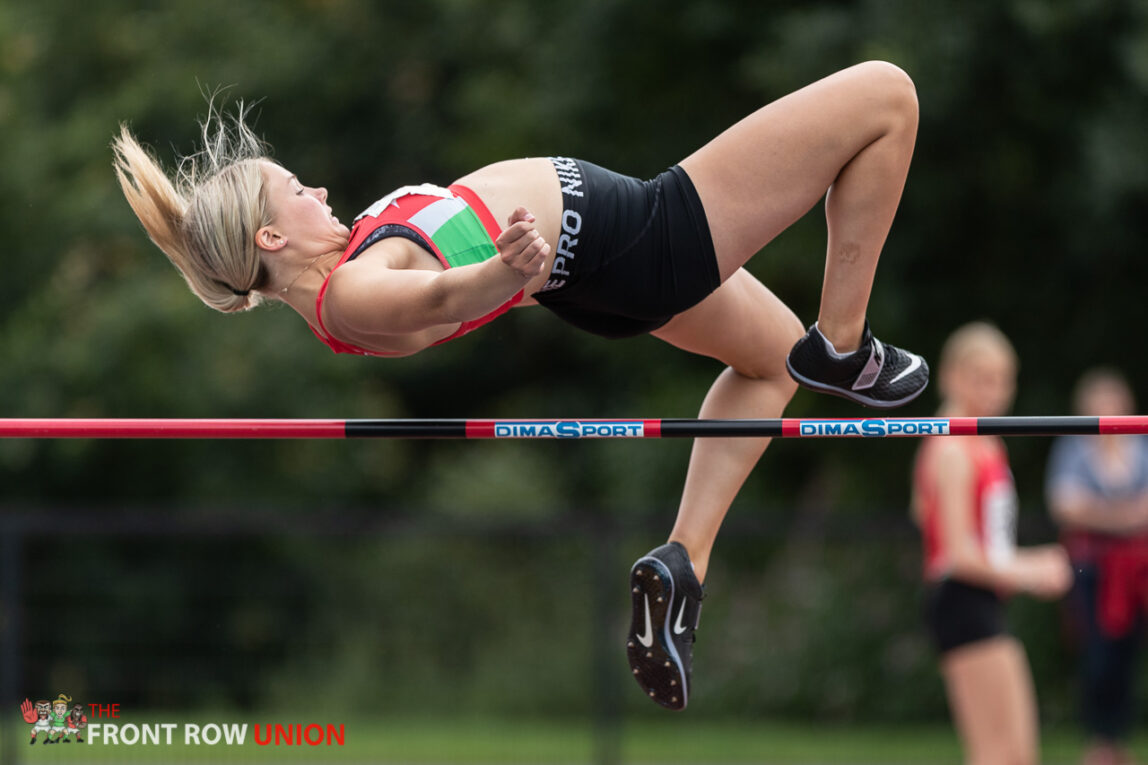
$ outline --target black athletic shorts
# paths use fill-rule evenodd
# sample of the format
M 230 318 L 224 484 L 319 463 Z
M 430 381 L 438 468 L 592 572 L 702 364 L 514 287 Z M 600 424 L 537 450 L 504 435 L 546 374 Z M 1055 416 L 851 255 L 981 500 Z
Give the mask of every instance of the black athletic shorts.
M 556 253 L 548 282 L 532 297 L 564 320 L 582 329 L 611 339 L 648 333 L 666 324 L 670 318 L 700 302 L 720 285 L 720 277 L 708 224 L 699 196 L 685 171 L 677 165 L 646 182 L 579 160 L 555 157 L 550 159 L 557 171 L 562 190 L 563 210 L 559 239 L 551 245 Z
M 965 645 L 1005 634 L 1004 605 L 1000 597 L 991 590 L 950 579 L 945 579 L 930 586 L 925 599 L 925 621 L 931 637 L 938 651 L 942 654 Z

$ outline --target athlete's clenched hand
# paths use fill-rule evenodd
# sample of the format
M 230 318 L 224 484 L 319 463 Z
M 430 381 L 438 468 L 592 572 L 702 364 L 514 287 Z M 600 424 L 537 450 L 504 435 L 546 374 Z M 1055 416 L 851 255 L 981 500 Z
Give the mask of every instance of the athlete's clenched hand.
M 518 207 L 511 215 L 508 221 L 508 227 L 497 237 L 495 244 L 503 263 L 528 280 L 543 272 L 550 247 L 536 229 L 534 216 L 524 207 Z

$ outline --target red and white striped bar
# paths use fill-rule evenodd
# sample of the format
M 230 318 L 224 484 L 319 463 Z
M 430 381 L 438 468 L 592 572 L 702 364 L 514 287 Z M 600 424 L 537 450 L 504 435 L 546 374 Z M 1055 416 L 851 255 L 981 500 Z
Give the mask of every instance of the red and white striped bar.
M 808 438 L 869 438 L 979 435 L 1038 436 L 1118 434 L 1148 434 L 1148 416 L 1102 417 L 1068 416 L 1019 416 L 978 418 L 911 418 L 799 419 L 509 419 L 487 420 L 447 419 L 270 419 L 0 418 L 0 438 L 47 439 L 339 439 L 360 438 L 405 439 L 537 439 L 751 437 Z

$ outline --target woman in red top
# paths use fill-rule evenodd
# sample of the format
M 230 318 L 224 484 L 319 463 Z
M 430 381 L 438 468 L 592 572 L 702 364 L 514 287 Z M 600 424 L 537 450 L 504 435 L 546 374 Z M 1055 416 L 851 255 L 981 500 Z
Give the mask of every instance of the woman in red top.
M 913 512 L 922 532 L 925 550 L 924 573 L 927 584 L 926 621 L 937 650 L 953 719 L 964 746 L 967 763 L 1035 763 L 1038 759 L 1038 729 L 1034 689 L 1022 646 L 1005 631 L 1002 598 L 1017 592 L 1044 598 L 1059 598 L 1071 584 L 1071 572 L 1064 550 L 1056 545 L 1016 549 L 1015 542 L 1017 499 L 1003 441 L 995 436 L 925 438 L 919 449 L 913 477 Z M 939 383 L 943 400 L 941 415 L 951 417 L 997 417 L 1008 411 L 1015 391 L 1017 360 L 1011 344 L 997 328 L 984 323 L 969 324 L 953 333 L 941 352 Z
M 114 143 L 120 185 L 143 226 L 205 304 L 223 312 L 242 311 L 268 299 L 288 304 L 334 350 L 405 357 L 458 336 L 514 306 L 542 305 L 569 323 L 607 338 L 649 333 L 683 350 L 712 357 L 726 365 L 704 400 L 700 416 L 710 418 L 778 418 L 799 384 L 875 407 L 894 407 L 916 398 L 928 382 L 928 367 L 920 357 L 879 341 L 869 333 L 866 311 L 876 265 L 899 203 L 915 141 L 918 117 L 915 87 L 904 71 L 884 62 L 867 62 L 831 75 L 757 110 L 657 177 L 643 182 L 582 161 L 559 157 L 510 160 L 475 170 L 449 187 L 409 186 L 369 207 L 351 230 L 332 215 L 325 188 L 308 186 L 283 166 L 269 160 L 241 117 L 228 124 L 213 110 L 204 127 L 204 150 L 183 162 L 174 183 L 125 127 Z M 695 443 L 671 543 L 642 558 L 632 571 L 633 623 L 627 648 L 635 677 L 647 695 L 675 710 L 685 706 L 689 691 L 690 656 L 707 562 L 721 521 L 739 489 L 766 447 L 769 439 L 701 439 Z M 828 236 L 820 312 L 809 332 L 774 294 L 741 266 L 824 197 Z

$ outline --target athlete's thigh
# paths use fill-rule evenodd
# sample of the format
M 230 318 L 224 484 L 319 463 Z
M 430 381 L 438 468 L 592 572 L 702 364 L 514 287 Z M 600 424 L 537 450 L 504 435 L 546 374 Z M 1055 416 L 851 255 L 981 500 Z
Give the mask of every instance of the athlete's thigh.
M 942 659 L 942 670 L 954 721 L 968 749 L 971 762 L 1001 754 L 1004 762 L 1031 761 L 1036 756 L 1037 742 L 1035 698 L 1027 660 L 1019 643 L 1013 637 L 1001 636 L 955 649 Z
M 888 115 L 898 110 L 915 112 L 915 91 L 911 79 L 896 67 L 880 62 L 866 62 L 826 77 L 762 108 L 737 123 L 681 162 L 694 184 L 705 209 L 723 278 L 804 214 L 824 195 L 843 167 L 888 128 Z
M 684 350 L 714 358 L 733 367 L 746 376 L 761 378 L 787 377 L 785 357 L 804 332 L 802 324 L 791 310 L 764 285 L 744 269 L 739 269 L 703 301 L 675 317 L 663 327 L 653 332 L 654 336 Z

